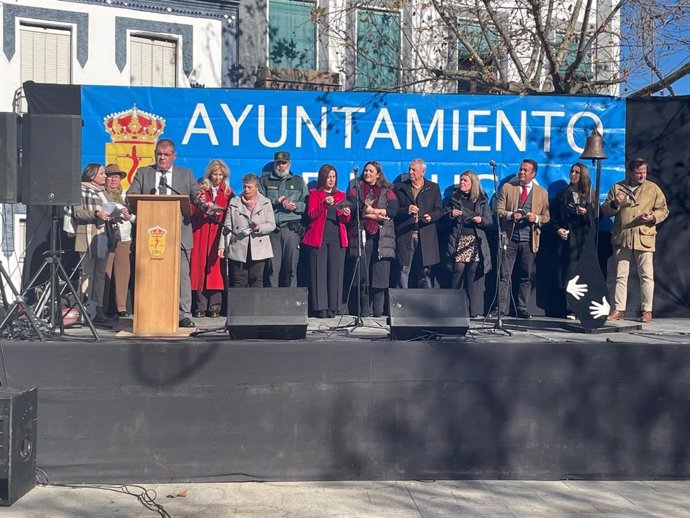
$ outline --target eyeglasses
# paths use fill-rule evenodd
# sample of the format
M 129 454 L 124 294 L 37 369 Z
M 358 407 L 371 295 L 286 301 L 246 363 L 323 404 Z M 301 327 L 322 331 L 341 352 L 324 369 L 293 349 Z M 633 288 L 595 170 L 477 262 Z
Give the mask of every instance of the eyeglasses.
M 174 153 L 170 152 L 162 152 L 156 151 L 155 154 L 156 156 L 161 157 L 170 157 L 174 155 Z

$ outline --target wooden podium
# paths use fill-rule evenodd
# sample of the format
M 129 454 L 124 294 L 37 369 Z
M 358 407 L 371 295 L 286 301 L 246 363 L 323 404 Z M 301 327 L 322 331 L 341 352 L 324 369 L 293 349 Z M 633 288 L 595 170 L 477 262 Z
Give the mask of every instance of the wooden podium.
M 178 329 L 179 315 L 181 221 L 182 215 L 189 216 L 190 212 L 189 196 L 177 195 L 162 195 L 133 194 L 126 197 L 132 204 L 132 210 L 136 213 L 135 274 L 133 336 L 181 336 Z M 188 335 L 188 330 L 182 334 Z

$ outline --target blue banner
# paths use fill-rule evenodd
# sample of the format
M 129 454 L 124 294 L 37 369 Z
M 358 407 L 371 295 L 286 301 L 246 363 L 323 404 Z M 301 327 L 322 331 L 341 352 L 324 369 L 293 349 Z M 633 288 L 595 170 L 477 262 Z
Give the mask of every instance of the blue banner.
M 548 189 L 551 196 L 567 184 L 569 167 L 578 160 L 589 134 L 595 126 L 603 136 L 608 158 L 601 163 L 600 198 L 604 197 L 610 186 L 624 177 L 625 100 L 607 97 L 447 95 L 301 92 L 240 89 L 183 89 L 167 88 L 86 86 L 82 88 L 83 162 L 117 163 L 132 176 L 137 167 L 151 163 L 156 139 L 169 138 L 176 143 L 179 164 L 192 168 L 200 178 L 213 158 L 223 159 L 231 169 L 231 184 L 237 193 L 243 174 L 271 170 L 274 152 L 285 149 L 291 153 L 293 171 L 312 183 L 321 164 L 330 163 L 337 169 L 340 189 L 344 188 L 356 167 L 359 172 L 368 160 L 381 162 L 386 178 L 392 182 L 405 173 L 411 159 L 421 158 L 427 162 L 427 178 L 439 183 L 443 191 L 458 182 L 459 174 L 468 169 L 479 173 L 483 188 L 490 196 L 495 189 L 490 161 L 496 162 L 498 182 L 515 174 L 523 158 L 533 158 L 539 163 L 537 182 Z M 596 180 L 596 170 L 589 161 L 582 161 L 590 167 L 593 184 Z

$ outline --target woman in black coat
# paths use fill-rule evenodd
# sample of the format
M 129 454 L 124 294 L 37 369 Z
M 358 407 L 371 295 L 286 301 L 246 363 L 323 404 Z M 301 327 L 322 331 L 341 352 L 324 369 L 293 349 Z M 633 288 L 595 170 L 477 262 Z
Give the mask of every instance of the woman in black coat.
M 373 316 L 380 317 L 384 310 L 385 290 L 390 287 L 391 264 L 395 257 L 396 244 L 393 220 L 398 211 L 398 201 L 395 193 L 385 177 L 379 162 L 370 161 L 365 164 L 362 174 L 349 189 L 348 199 L 359 212 L 359 229 L 357 218 L 351 218 L 348 229 L 349 237 L 350 256 L 354 259 L 354 267 L 358 256 L 358 246 L 363 244 L 360 268 L 359 289 L 361 316 L 370 316 L 369 307 L 371 303 Z M 365 243 L 359 243 L 363 236 Z
M 558 281 L 562 291 L 563 305 L 565 309 L 565 288 L 568 281 L 574 276 L 576 267 L 589 233 L 593 227 L 593 200 L 590 176 L 588 166 L 578 162 L 572 165 L 569 174 L 570 182 L 567 187 L 558 192 L 551 206 L 551 221 L 556 228 L 556 232 L 559 238 L 558 255 Z M 570 316 L 569 312 L 566 316 Z
M 445 255 L 448 266 L 452 273 L 452 289 L 458 289 L 463 287 L 468 295 L 470 315 L 476 317 L 482 314 L 480 291 L 482 277 L 491 270 L 491 258 L 485 229 L 491 226 L 492 218 L 486 194 L 482 191 L 477 174 L 472 171 L 466 171 L 461 174 L 459 184 L 454 190 L 445 208 L 450 228 L 450 233 Z

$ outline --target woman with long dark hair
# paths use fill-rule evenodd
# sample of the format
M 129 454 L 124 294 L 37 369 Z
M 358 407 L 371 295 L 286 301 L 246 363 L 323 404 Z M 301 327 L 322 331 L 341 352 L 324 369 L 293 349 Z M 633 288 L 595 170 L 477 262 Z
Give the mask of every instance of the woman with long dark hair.
M 551 212 L 552 222 L 560 239 L 558 249 L 558 282 L 563 291 L 562 295 L 563 315 L 572 318 L 566 308 L 565 289 L 568 280 L 574 276 L 575 269 L 588 235 L 593 228 L 593 204 L 592 185 L 588 167 L 578 162 L 572 165 L 569 174 L 570 185 L 558 192 L 551 206 Z
M 491 258 L 485 230 L 491 226 L 492 218 L 488 203 L 488 198 L 481 188 L 479 178 L 475 172 L 467 170 L 461 174 L 458 187 L 456 186 L 447 204 L 446 209 L 450 231 L 446 254 L 447 265 L 452 273 L 452 281 L 451 288 L 456 289 L 464 288 L 468 296 L 470 316 L 475 317 L 483 314 L 483 310 L 480 290 L 482 277 L 491 270 Z
M 338 310 L 342 297 L 345 251 L 348 245 L 346 225 L 350 219 L 351 209 L 341 204 L 345 199 L 345 192 L 337 190 L 337 172 L 331 164 L 325 164 L 319 169 L 316 188 L 309 191 L 307 212 L 311 221 L 301 242 L 309 247 L 310 281 L 310 295 L 313 309 L 319 318 L 332 318 Z
M 90 163 L 84 168 L 81 179 L 81 205 L 73 206 L 73 219 L 78 224 L 75 241 L 75 250 L 82 255 L 82 273 L 80 281 L 81 291 L 86 297 L 86 308 L 90 318 L 95 322 L 104 322 L 106 318 L 103 308 L 103 301 L 105 278 L 105 272 L 108 250 L 108 239 L 105 229 L 105 225 L 110 216 L 101 206 L 107 201 L 104 193 L 106 180 L 105 168 L 99 163 Z
M 348 199 L 359 212 L 362 233 L 358 232 L 357 223 L 353 217 L 349 225 L 349 246 L 353 275 L 357 275 L 356 269 L 360 240 L 364 238 L 361 261 L 359 268 L 359 290 L 361 316 L 369 316 L 371 304 L 373 316 L 379 317 L 383 314 L 384 308 L 385 290 L 390 287 L 391 262 L 396 258 L 396 245 L 393 219 L 398 211 L 398 200 L 392 187 L 386 179 L 380 163 L 375 161 L 370 161 L 365 164 L 362 174 L 348 192 Z

